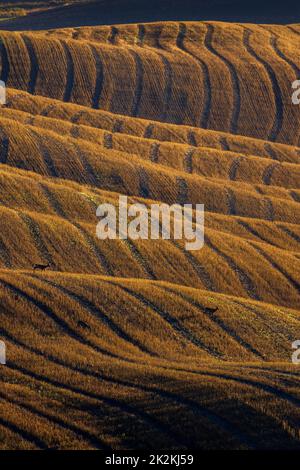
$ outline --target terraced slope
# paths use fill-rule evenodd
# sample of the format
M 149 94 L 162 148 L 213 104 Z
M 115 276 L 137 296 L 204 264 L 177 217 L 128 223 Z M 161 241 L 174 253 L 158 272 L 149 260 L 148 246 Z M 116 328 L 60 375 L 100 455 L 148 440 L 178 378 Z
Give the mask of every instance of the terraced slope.
M 1 32 L 1 78 L 8 83 L 8 103 L 0 109 L 0 219 L 0 338 L 7 344 L 7 365 L 1 367 L 0 449 L 90 448 L 103 449 L 218 449 L 299 448 L 299 368 L 291 363 L 292 342 L 300 338 L 300 125 L 300 110 L 291 103 L 291 82 L 299 77 L 299 27 L 260 26 L 219 23 L 165 23 L 19 33 Z M 100 240 L 96 238 L 96 209 L 100 203 L 109 202 L 117 206 L 120 193 L 128 196 L 129 202 L 199 203 L 205 203 L 205 247 L 198 251 L 187 251 L 182 240 Z M 34 269 L 35 265 L 49 265 L 46 272 Z
M 299 145 L 299 111 L 291 102 L 291 83 L 299 77 L 300 65 L 298 51 L 300 39 L 297 28 L 244 25 L 220 23 L 156 23 L 158 24 L 61 30 L 42 33 L 19 33 L 1 32 L 2 64 L 2 77 L 12 88 L 19 88 L 28 92 L 126 115 L 217 130 L 291 144 Z M 252 80 L 255 75 L 259 80 Z

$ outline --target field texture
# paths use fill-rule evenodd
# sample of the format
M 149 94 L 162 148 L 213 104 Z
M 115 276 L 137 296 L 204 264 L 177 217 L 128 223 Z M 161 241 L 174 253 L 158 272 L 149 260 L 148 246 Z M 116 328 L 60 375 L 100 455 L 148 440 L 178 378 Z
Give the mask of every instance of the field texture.
M 0 6 L 0 22 L 6 21 L 10 21 L 20 17 L 23 18 L 29 14 L 33 13 L 34 15 L 52 12 L 53 9 L 59 7 L 76 4 L 85 4 L 90 0 L 24 0 L 2 0 Z
M 300 26 L 265 26 L 199 22 L 172 22 L 105 27 L 88 27 L 32 32 L 0 32 L 1 79 L 7 83 L 7 105 L 0 108 L 0 337 L 7 345 L 7 365 L 0 368 L 0 449 L 300 449 L 300 366 L 292 365 L 292 342 L 300 339 L 300 107 L 292 104 L 292 82 L 300 77 Z M 205 204 L 205 247 L 198 251 L 186 251 L 182 240 L 118 240 L 102 241 L 96 238 L 96 208 L 102 203 L 118 204 L 119 194 L 128 195 L 129 202 Z M 37 265 L 48 266 L 47 270 L 33 269 Z

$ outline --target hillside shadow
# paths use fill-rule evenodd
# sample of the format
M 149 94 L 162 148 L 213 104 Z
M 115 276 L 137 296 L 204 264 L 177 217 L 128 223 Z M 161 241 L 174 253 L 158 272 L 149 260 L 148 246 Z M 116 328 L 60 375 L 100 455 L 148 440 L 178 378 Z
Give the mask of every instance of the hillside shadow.
M 47 11 L 29 14 L 29 15 L 0 23 L 0 30 L 38 30 L 70 27 L 136 23 L 162 21 L 198 21 L 202 20 L 219 21 L 284 24 L 300 22 L 300 3 L 293 0 L 278 3 L 268 0 L 264 2 L 256 0 L 251 1 L 227 0 L 154 0 L 150 1 L 142 0 L 100 0 L 81 5 L 71 5 L 57 8 Z

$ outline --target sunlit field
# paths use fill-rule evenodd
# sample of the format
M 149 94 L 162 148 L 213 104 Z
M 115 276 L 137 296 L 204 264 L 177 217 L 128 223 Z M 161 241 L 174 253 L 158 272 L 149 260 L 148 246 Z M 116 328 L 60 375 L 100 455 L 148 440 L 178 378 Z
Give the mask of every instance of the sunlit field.
M 0 338 L 7 346 L 7 364 L 0 367 L 0 449 L 300 449 L 300 366 L 292 363 L 292 343 L 300 338 L 300 107 L 292 103 L 292 84 L 300 75 L 300 25 L 277 26 L 215 22 L 171 22 L 50 29 L 32 32 L 0 31 L 1 78 L 7 85 L 7 104 L 0 107 Z M 120 195 L 127 195 L 130 203 L 205 204 L 205 245 L 199 251 L 187 251 L 183 240 L 101 240 L 96 237 L 97 206 L 109 202 L 117 207 Z

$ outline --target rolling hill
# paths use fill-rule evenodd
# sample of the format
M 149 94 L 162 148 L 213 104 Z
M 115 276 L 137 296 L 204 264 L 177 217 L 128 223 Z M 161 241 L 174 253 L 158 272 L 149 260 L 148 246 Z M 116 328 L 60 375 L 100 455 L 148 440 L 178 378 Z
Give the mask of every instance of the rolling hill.
M 287 0 L 283 3 L 270 0 L 261 1 L 257 0 L 185 0 L 154 0 L 150 2 L 146 0 L 29 0 L 23 1 L 15 0 L 1 1 L 0 10 L 0 29 L 16 31 L 21 30 L 45 30 L 71 27 L 108 25 L 176 21 L 225 21 L 238 23 L 277 24 L 290 24 L 299 22 L 300 8 L 298 0 Z
M 291 104 L 292 82 L 300 77 L 300 25 L 276 26 L 218 22 L 169 22 L 47 29 L 34 32 L 0 31 L 0 79 L 7 83 L 7 105 L 0 107 L 0 337 L 7 345 L 7 365 L 1 367 L 0 449 L 300 449 L 300 379 L 299 366 L 292 364 L 292 342 L 300 338 L 300 108 Z M 205 245 L 200 251 L 187 251 L 182 240 L 100 240 L 96 237 L 97 205 L 107 202 L 117 206 L 120 193 L 149 206 L 152 202 L 205 204 Z M 49 266 L 47 270 L 34 269 L 36 265 Z

